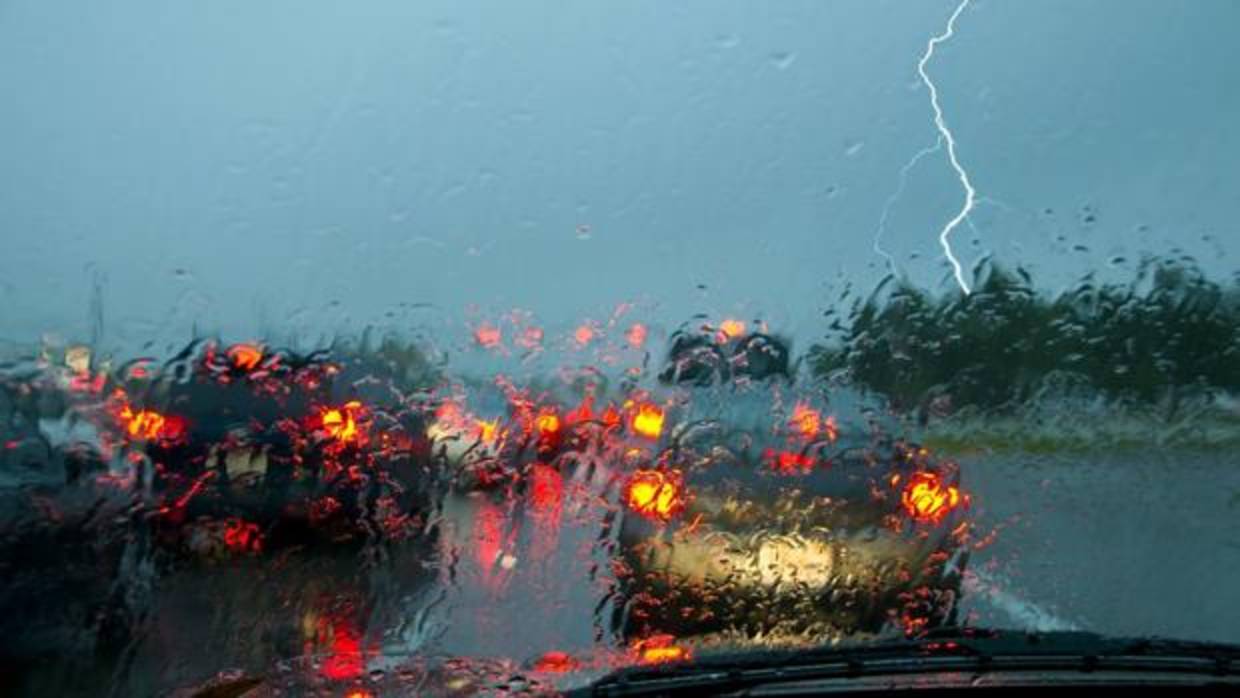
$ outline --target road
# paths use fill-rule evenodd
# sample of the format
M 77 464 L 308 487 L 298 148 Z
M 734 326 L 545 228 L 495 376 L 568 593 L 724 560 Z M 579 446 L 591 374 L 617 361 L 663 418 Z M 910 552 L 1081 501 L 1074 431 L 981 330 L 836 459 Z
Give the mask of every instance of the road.
M 1240 526 L 1240 464 L 1218 454 L 1171 454 L 1151 450 L 1125 453 L 1023 456 L 976 456 L 964 458 L 966 488 L 971 494 L 978 538 L 994 537 L 974 553 L 966 580 L 965 619 L 977 626 L 1046 630 L 1079 629 L 1114 635 L 1150 635 L 1240 643 Z M 535 574 L 513 574 L 501 588 L 460 583 L 449 595 L 450 616 L 434 647 L 450 653 L 486 652 L 526 658 L 546 649 L 587 649 L 598 631 L 588 623 L 602 587 L 588 575 L 594 533 L 568 524 L 560 530 L 560 551 Z
M 127 686 L 185 686 L 227 668 L 263 673 L 280 658 L 298 655 L 312 646 L 330 664 L 333 652 L 379 647 L 385 655 L 341 671 L 371 671 L 426 653 L 529 660 L 551 649 L 586 654 L 607 640 L 598 603 L 606 591 L 606 552 L 600 549 L 596 514 L 571 507 L 573 483 L 569 481 L 560 507 L 521 513 L 475 501 L 459 501 L 447 507 L 442 528 L 445 553 L 437 566 L 399 548 L 373 568 L 352 556 L 307 560 L 288 557 L 253 565 L 224 565 L 182 573 L 158 582 L 142 638 L 130 648 Z M 964 457 L 964 484 L 970 495 L 979 537 L 994 532 L 994 540 L 974 553 L 966 580 L 965 617 L 973 625 L 1044 630 L 1080 629 L 1118 635 L 1149 635 L 1240 642 L 1240 570 L 1240 466 L 1220 454 L 1172 455 L 1150 451 L 1107 455 Z M 101 669 L 100 682 L 118 678 Z
M 1232 642 L 1240 641 L 1240 515 L 1240 461 L 1230 453 L 1175 454 L 1150 450 L 1108 454 L 1007 457 L 968 463 L 967 482 L 974 492 L 980 528 L 1000 528 L 994 544 L 973 558 L 974 584 L 966 605 L 978 625 L 1069 627 L 1119 635 L 1151 635 Z

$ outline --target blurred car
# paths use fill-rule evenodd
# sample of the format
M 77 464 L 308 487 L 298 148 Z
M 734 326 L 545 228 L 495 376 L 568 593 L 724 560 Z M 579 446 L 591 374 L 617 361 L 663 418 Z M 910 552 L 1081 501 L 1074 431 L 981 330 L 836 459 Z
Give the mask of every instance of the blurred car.
M 434 480 L 426 470 L 428 448 L 419 411 L 405 407 L 402 396 L 422 388 L 427 377 L 407 365 L 414 355 L 395 361 L 396 345 L 388 343 L 378 350 L 339 349 L 302 355 L 251 344 L 223 345 L 212 341 L 195 343 L 158 370 L 139 360 L 122 366 L 103 391 L 106 395 L 96 415 L 107 443 L 134 458 L 137 476 L 149 492 L 154 538 L 163 545 L 197 555 L 215 552 L 254 553 L 271 546 L 278 548 L 315 542 L 399 538 L 424 522 L 433 499 Z
M 605 401 L 590 393 L 566 404 L 505 385 L 481 416 L 467 409 L 462 398 L 443 403 L 430 427 L 432 442 L 457 477 L 459 491 L 489 493 L 497 500 L 538 490 L 548 476 L 607 482 L 593 489 L 619 502 L 621 514 L 614 566 L 617 585 L 610 628 L 620 641 L 629 644 L 667 637 L 712 642 L 766 638 L 819 638 L 891 631 L 915 634 L 954 623 L 969 547 L 968 495 L 962 490 L 959 467 L 914 444 L 862 434 L 840 434 L 834 420 L 803 398 L 787 409 L 771 405 L 781 393 L 758 390 L 757 383 L 789 384 L 788 346 L 772 335 L 706 330 L 696 335 L 676 334 L 661 374 L 671 393 L 632 389 Z M 765 405 L 765 423 L 757 428 L 693 414 L 696 390 L 722 381 L 734 387 L 734 398 Z M 514 556 L 496 549 L 492 563 L 519 564 Z
M 622 489 L 625 511 L 620 534 L 620 591 L 615 624 L 621 637 L 631 641 L 662 635 L 699 642 L 824 640 L 893 629 L 913 635 L 955 621 L 962 575 L 968 559 L 966 503 L 955 464 L 934 462 L 923 449 L 896 442 L 837 449 L 826 437 L 794 449 L 761 447 L 747 435 L 729 434 L 718 424 L 689 425 L 661 463 L 632 473 Z
M 703 324 L 696 327 L 687 326 L 673 333 L 664 366 L 658 377 L 660 382 L 666 385 L 681 385 L 704 386 L 738 380 L 762 381 L 779 377 L 790 381 L 792 374 L 789 343 L 785 339 L 762 332 L 750 332 L 743 321 L 728 319 L 716 325 Z

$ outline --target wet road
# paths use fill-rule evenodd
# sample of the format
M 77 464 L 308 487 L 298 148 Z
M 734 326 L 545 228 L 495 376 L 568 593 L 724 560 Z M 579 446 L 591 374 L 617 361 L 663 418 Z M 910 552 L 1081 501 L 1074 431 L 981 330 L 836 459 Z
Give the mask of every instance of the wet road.
M 1240 643 L 1240 504 L 1240 461 L 1228 453 L 1181 454 L 1146 451 L 1117 454 L 967 460 L 967 484 L 975 492 L 980 529 L 1001 528 L 993 545 L 973 557 L 974 579 L 966 604 L 978 624 L 1045 628 L 1070 627 L 1118 635 L 1155 635 Z
M 976 457 L 963 458 L 966 488 L 972 493 L 978 538 L 995 535 L 974 553 L 966 580 L 965 617 L 972 625 L 1043 630 L 1080 629 L 1115 635 L 1149 635 L 1240 642 L 1240 526 L 1240 465 L 1211 454 L 1170 455 L 1152 452 L 1126 454 Z M 596 549 L 596 528 L 583 515 L 559 528 L 555 554 L 543 553 L 530 570 L 524 555 L 514 553 L 513 568 L 501 584 L 488 586 L 464 571 L 447 595 L 448 614 L 434 647 L 450 653 L 496 653 L 523 659 L 548 649 L 586 649 L 600 635 L 591 613 L 606 586 L 592 571 L 603 562 Z M 528 525 L 514 539 L 514 550 L 548 532 Z
M 439 561 L 400 547 L 373 566 L 350 553 L 335 558 L 284 556 L 271 560 L 194 570 L 158 581 L 140 638 L 126 650 L 129 670 L 124 686 L 166 687 L 191 685 L 228 668 L 264 673 L 278 660 L 314 651 L 322 662 L 318 670 L 351 675 L 396 665 L 411 656 L 427 653 L 530 660 L 551 649 L 583 654 L 607 642 L 607 609 L 598 607 L 607 590 L 607 554 L 599 539 L 600 508 L 571 506 L 585 484 L 566 481 L 562 497 L 538 507 L 527 501 L 512 509 L 479 500 L 459 500 L 445 506 Z M 1240 604 L 1240 467 L 1213 454 L 1169 456 L 1148 452 L 1107 456 L 965 457 L 964 485 L 971 492 L 978 535 L 995 532 L 993 541 L 973 554 L 963 603 L 969 623 L 981 626 L 1050 630 L 1075 628 L 1121 635 L 1149 635 L 1240 642 L 1236 610 Z M 361 647 L 382 651 L 362 664 L 346 658 Z M 108 684 L 120 676 L 101 670 L 97 680 Z

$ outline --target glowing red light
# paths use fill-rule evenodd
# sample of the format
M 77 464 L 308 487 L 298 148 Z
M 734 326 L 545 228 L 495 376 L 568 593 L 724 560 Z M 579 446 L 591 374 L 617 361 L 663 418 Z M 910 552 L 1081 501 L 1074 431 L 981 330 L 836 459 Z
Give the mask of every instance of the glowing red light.
M 957 487 L 943 485 L 940 475 L 934 472 L 922 471 L 913 474 L 905 486 L 901 496 L 901 502 L 907 514 L 917 522 L 937 524 L 964 501 Z
M 228 349 L 227 355 L 233 366 L 238 369 L 244 371 L 251 371 L 259 365 L 263 357 L 263 352 L 261 348 L 255 345 L 249 344 L 236 344 Z
M 684 507 L 679 474 L 674 471 L 668 472 L 657 470 L 637 470 L 630 478 L 625 488 L 625 500 L 632 511 L 647 518 L 664 521 L 668 520 L 681 511 Z
M 323 662 L 320 672 L 326 678 L 339 681 L 355 679 L 362 675 L 364 668 L 364 661 L 362 656 L 360 639 L 357 632 L 343 622 L 337 622 L 331 626 L 331 641 L 330 652 Z
M 502 331 L 497 327 L 488 323 L 483 323 L 476 328 L 474 332 L 474 338 L 478 345 L 487 348 L 494 348 L 500 346 L 502 339 Z
M 558 436 L 562 425 L 559 416 L 552 412 L 542 412 L 535 418 L 535 426 L 542 438 L 553 438 Z
M 129 405 L 125 403 L 119 410 L 119 419 L 126 432 L 131 438 L 148 441 L 153 440 L 175 441 L 181 438 L 184 434 L 186 427 L 185 421 L 178 417 L 164 415 L 152 410 L 143 410 L 133 411 Z
M 576 328 L 574 332 L 574 340 L 581 348 L 587 345 L 595 338 L 595 331 L 589 324 L 583 324 Z
M 593 396 L 588 394 L 583 397 L 580 404 L 575 408 L 566 413 L 564 421 L 570 425 L 578 424 L 593 419 Z
M 553 512 L 560 508 L 563 497 L 563 482 L 562 475 L 553 467 L 540 463 L 535 463 L 531 468 L 529 480 L 529 495 L 531 506 L 535 511 L 544 512 Z
M 238 553 L 257 553 L 262 551 L 262 538 L 257 525 L 238 519 L 232 519 L 227 522 L 224 532 L 224 543 L 232 551 Z
M 358 422 L 364 412 L 362 404 L 358 401 L 350 401 L 340 408 L 324 408 L 320 414 L 320 427 L 327 436 L 341 445 L 357 444 L 364 440 L 365 435 Z
M 549 651 L 536 660 L 533 666 L 534 671 L 549 673 L 567 673 L 575 670 L 580 667 L 580 662 L 567 653 L 559 651 Z
M 795 451 L 782 450 L 777 452 L 773 451 L 767 451 L 767 457 L 772 469 L 783 474 L 808 473 L 814 466 L 814 459 L 811 455 Z

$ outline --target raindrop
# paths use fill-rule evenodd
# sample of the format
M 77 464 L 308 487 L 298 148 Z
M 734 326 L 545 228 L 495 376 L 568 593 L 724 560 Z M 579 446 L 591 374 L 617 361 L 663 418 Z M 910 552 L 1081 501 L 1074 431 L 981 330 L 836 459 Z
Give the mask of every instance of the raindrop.
M 788 52 L 776 52 L 769 55 L 771 62 L 775 68 L 781 71 L 787 70 L 796 61 L 796 54 Z

